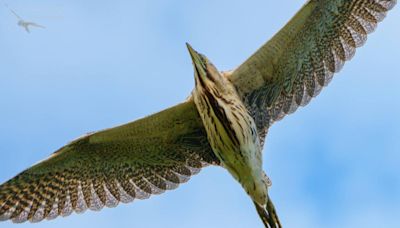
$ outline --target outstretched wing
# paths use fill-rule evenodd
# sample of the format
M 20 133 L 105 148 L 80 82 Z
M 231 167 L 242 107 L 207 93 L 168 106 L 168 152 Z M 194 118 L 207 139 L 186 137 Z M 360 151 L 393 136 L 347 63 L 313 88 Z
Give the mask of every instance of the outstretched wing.
M 22 18 L 12 9 L 7 5 L 9 4 L 4 4 L 5 7 L 10 10 L 11 13 L 20 20 L 22 20 Z
M 120 201 L 125 203 L 138 199 L 144 199 L 149 198 L 151 194 L 159 194 L 167 190 L 174 189 L 181 183 L 185 182 L 193 175 L 199 172 L 201 168 L 209 164 L 219 165 L 219 161 L 214 155 L 208 143 L 207 138 L 193 101 L 188 101 L 143 119 L 114 128 L 95 133 L 76 140 L 58 150 L 49 158 L 28 169 L 0 186 L 0 220 L 6 220 L 10 219 L 15 222 L 24 222 L 28 220 L 32 222 L 55 218 L 60 215 L 65 216 L 69 215 L 73 212 L 81 213 L 88 209 L 99 210 L 105 206 L 114 208 Z
M 22 19 L 14 10 L 10 9 L 11 13 L 15 16 L 20 20 L 22 20 Z
M 27 22 L 28 26 L 32 26 L 40 28 L 45 28 L 45 26 L 43 26 L 34 22 L 28 22 L 28 24 Z
M 293 112 L 300 106 L 305 106 L 311 98 L 317 96 L 323 87 L 328 85 L 332 78 L 334 73 L 339 72 L 345 61 L 350 60 L 355 53 L 356 48 L 362 46 L 367 38 L 367 34 L 372 32 L 380 21 L 384 19 L 388 10 L 394 7 L 396 0 L 309 0 L 287 25 L 228 77 L 236 86 L 256 122 L 259 131 L 263 140 L 270 125 L 274 122 Z

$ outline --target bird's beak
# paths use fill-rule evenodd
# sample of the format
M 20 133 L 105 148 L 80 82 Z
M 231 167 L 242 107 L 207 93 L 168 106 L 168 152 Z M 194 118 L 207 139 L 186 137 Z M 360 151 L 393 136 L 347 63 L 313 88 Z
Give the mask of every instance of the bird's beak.
M 200 55 L 200 54 L 193 49 L 190 44 L 186 43 L 188 50 L 192 59 L 194 65 L 197 70 L 199 70 L 204 71 L 204 67 L 205 67 Z

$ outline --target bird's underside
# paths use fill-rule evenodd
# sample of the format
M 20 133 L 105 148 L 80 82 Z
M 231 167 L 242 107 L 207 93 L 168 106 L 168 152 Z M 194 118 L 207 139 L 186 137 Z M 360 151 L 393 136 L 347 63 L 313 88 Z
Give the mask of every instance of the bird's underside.
M 271 181 L 262 169 L 262 148 L 254 121 L 238 94 L 233 84 L 228 81 L 204 55 L 198 53 L 188 45 L 188 48 L 193 61 L 195 72 L 195 88 L 192 93 L 194 102 L 199 113 L 206 131 L 208 140 L 215 155 L 220 160 L 221 164 L 232 176 L 236 180 L 241 184 L 243 188 L 253 201 L 258 213 L 267 227 L 280 227 L 280 222 L 272 202 L 268 194 L 268 189 L 271 185 Z
M 105 206 L 114 207 L 120 202 L 128 203 L 135 199 L 144 199 L 153 194 L 158 194 L 176 187 L 187 180 L 204 166 L 221 164 L 209 144 L 206 132 L 193 100 L 189 100 L 148 117 L 120 126 L 91 134 L 74 141 L 58 150 L 47 159 L 24 171 L 0 186 L 0 220 L 10 220 L 14 222 L 37 221 L 68 215 L 74 212 L 80 213 L 87 209 L 98 210 Z M 345 62 L 354 56 L 356 48 L 364 44 L 367 36 L 385 16 L 387 11 L 396 4 L 396 0 L 309 0 L 287 25 L 253 55 L 235 70 L 224 75 L 235 87 L 242 101 L 255 121 L 260 140 L 263 142 L 268 129 L 272 123 L 295 111 L 300 106 L 304 106 L 330 82 L 335 72 L 339 71 Z

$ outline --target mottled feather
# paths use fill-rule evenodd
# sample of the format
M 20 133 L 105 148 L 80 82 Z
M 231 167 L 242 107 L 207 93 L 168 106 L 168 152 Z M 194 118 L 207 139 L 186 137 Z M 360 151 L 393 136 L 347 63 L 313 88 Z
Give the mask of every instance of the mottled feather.
M 384 19 L 387 12 L 395 6 L 397 0 L 309 0 L 287 25 L 253 55 L 233 72 L 225 74 L 234 83 L 256 122 L 262 141 L 268 129 L 272 123 L 281 119 L 286 115 L 295 112 L 298 107 L 307 105 L 312 98 L 318 95 L 323 87 L 328 85 L 332 78 L 334 73 L 340 71 L 345 62 L 349 60 L 354 56 L 356 48 L 362 46 L 365 42 L 368 34 L 374 31 L 378 23 Z
M 201 168 L 209 164 L 219 164 L 210 147 L 200 118 L 192 101 L 188 101 L 143 119 L 124 125 L 89 135 L 74 141 L 57 151 L 49 158 L 26 170 L 0 186 L 0 220 L 6 220 L 10 219 L 14 222 L 38 222 L 44 219 L 53 219 L 60 215 L 67 216 L 73 212 L 82 213 L 88 209 L 99 210 L 105 207 L 115 207 L 120 202 L 127 203 L 137 199 L 147 199 L 153 194 L 160 194 L 168 190 L 177 188 L 180 183 L 184 183 L 193 175 L 199 172 Z

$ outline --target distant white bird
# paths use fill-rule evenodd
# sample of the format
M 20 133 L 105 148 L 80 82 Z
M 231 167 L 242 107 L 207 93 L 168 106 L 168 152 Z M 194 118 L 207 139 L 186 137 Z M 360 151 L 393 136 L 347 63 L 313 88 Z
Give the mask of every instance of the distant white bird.
M 30 32 L 29 26 L 41 28 L 45 28 L 45 27 L 34 22 L 27 21 L 21 18 L 15 11 L 10 8 L 9 8 L 7 4 L 4 5 L 9 9 L 11 13 L 17 17 L 19 21 L 18 22 L 18 26 L 20 26 L 24 28 L 29 34 Z
M 41 28 L 45 28 L 45 27 L 36 23 L 22 20 L 21 19 L 18 23 L 18 25 L 24 28 L 25 28 L 25 29 L 29 34 L 30 32 L 29 26 L 32 26 Z

